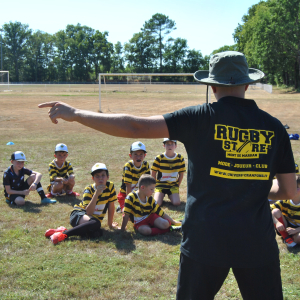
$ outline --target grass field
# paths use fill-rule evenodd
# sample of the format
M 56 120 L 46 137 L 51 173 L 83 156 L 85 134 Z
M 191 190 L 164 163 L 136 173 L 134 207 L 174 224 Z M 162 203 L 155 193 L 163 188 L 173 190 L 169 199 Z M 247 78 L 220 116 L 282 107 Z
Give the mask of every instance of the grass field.
M 144 237 L 134 232 L 132 225 L 128 226 L 127 234 L 108 229 L 106 217 L 103 222 L 104 234 L 102 238 L 90 240 L 73 237 L 54 247 L 43 235 L 48 228 L 55 228 L 62 225 L 69 228 L 69 215 L 74 204 L 79 202 L 82 197 L 75 198 L 61 197 L 55 205 L 41 205 L 38 193 L 32 193 L 28 196 L 25 207 L 13 207 L 6 204 L 3 195 L 3 187 L 1 187 L 0 254 L 0 299 L 175 299 L 181 237 L 181 233 L 170 233 L 155 237 Z M 60 100 L 80 108 L 97 111 L 99 107 L 97 90 L 66 91 L 42 90 L 4 92 L 0 92 L 0 130 L 1 134 L 0 153 L 0 174 L 10 165 L 10 154 L 18 150 L 25 152 L 28 162 L 26 167 L 43 173 L 42 183 L 44 188 L 49 184 L 48 165 L 53 158 L 55 144 L 62 142 L 67 144 L 69 149 L 68 160 L 72 162 L 76 176 L 75 191 L 82 193 L 85 186 L 91 183 L 90 169 L 95 162 L 103 162 L 108 166 L 110 173 L 110 180 L 114 182 L 117 192 L 120 186 L 122 167 L 128 159 L 129 147 L 134 140 L 112 137 L 74 123 L 59 121 L 59 125 L 52 125 L 47 116 L 47 109 L 38 109 L 37 105 L 42 102 Z M 169 112 L 187 106 L 205 102 L 205 91 L 204 86 L 202 92 L 193 88 L 174 93 L 135 91 L 122 92 L 117 90 L 103 92 L 101 108 L 103 112 L 128 113 L 144 116 Z M 300 133 L 299 108 L 300 95 L 276 90 L 272 94 L 252 89 L 246 97 L 255 99 L 260 107 L 278 118 L 282 123 L 290 126 L 289 133 Z M 300 246 L 289 249 L 277 238 L 280 250 L 283 285 L 285 299 L 300 299 Z M 238 287 L 231 272 L 215 299 L 241 299 Z M 167 202 L 163 208 L 171 216 L 178 219 L 183 217 L 186 199 L 186 175 L 180 193 L 182 204 L 178 207 L 173 207 Z M 155 156 L 163 151 L 161 139 L 143 140 L 148 150 L 146 159 L 151 165 Z M 291 141 L 296 162 L 300 163 L 300 141 Z M 177 150 L 186 157 L 184 146 L 180 143 Z M 115 220 L 121 224 L 121 216 L 115 213 Z M 8 141 L 15 142 L 14 146 L 5 146 Z

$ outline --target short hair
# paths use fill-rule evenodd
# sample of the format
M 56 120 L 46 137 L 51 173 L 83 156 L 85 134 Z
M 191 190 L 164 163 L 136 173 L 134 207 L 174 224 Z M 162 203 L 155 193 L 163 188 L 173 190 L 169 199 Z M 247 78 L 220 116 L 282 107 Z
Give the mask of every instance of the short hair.
M 147 174 L 143 174 L 140 178 L 138 182 L 138 188 L 141 188 L 142 184 L 144 186 L 148 186 L 154 184 L 156 184 L 156 180 L 151 175 Z
M 53 153 L 57 154 L 58 152 L 62 152 L 69 153 L 67 151 L 56 151 Z
M 95 170 L 95 171 L 91 173 L 92 177 L 96 176 L 94 175 L 96 174 L 102 172 L 100 171 L 105 171 L 108 177 L 109 175 L 109 174 L 108 170 L 102 169 L 99 169 Z

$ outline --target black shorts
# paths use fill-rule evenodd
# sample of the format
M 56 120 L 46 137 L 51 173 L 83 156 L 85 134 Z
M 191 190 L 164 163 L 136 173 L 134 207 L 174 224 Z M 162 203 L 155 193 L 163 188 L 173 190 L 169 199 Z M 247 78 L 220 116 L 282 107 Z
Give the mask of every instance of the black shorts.
M 6 197 L 7 202 L 10 204 L 15 204 L 15 200 L 17 197 L 21 197 L 25 199 L 26 196 L 25 195 L 17 194 L 10 194 L 12 195 L 8 195 L 8 197 Z M 26 190 L 29 189 L 30 185 L 27 183 L 27 179 L 20 187 L 20 191 Z
M 87 213 L 86 212 L 85 210 L 73 210 L 70 215 L 70 224 L 73 228 L 77 226 L 78 226 L 78 224 L 82 216 L 83 216 Z M 92 217 L 90 218 L 99 222 L 99 229 L 101 226 L 101 222 L 96 218 Z

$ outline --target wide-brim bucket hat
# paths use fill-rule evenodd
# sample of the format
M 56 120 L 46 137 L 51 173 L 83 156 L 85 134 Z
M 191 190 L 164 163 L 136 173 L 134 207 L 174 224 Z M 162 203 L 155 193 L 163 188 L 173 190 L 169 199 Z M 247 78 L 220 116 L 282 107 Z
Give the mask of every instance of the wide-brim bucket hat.
M 261 80 L 265 75 L 262 71 L 252 68 L 248 68 L 248 64 L 245 57 L 243 53 L 238 52 L 234 51 L 226 51 L 215 54 L 211 58 L 209 64 L 209 71 L 198 71 L 194 73 L 194 78 L 198 81 L 202 83 L 207 85 L 218 86 L 236 86 L 245 85 L 257 82 Z

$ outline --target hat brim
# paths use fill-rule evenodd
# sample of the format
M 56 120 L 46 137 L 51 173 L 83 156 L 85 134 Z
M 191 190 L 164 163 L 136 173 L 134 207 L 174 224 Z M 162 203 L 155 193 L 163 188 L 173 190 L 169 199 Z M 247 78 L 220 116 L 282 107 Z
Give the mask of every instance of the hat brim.
M 208 85 L 215 86 L 237 86 L 251 84 L 259 81 L 266 75 L 261 71 L 253 68 L 249 68 L 249 72 L 248 77 L 245 78 L 237 81 L 235 83 L 231 83 L 227 81 L 223 80 L 218 80 L 215 78 L 210 78 L 209 75 L 209 71 L 205 70 L 206 71 L 196 71 L 194 74 L 194 78 L 201 83 Z

